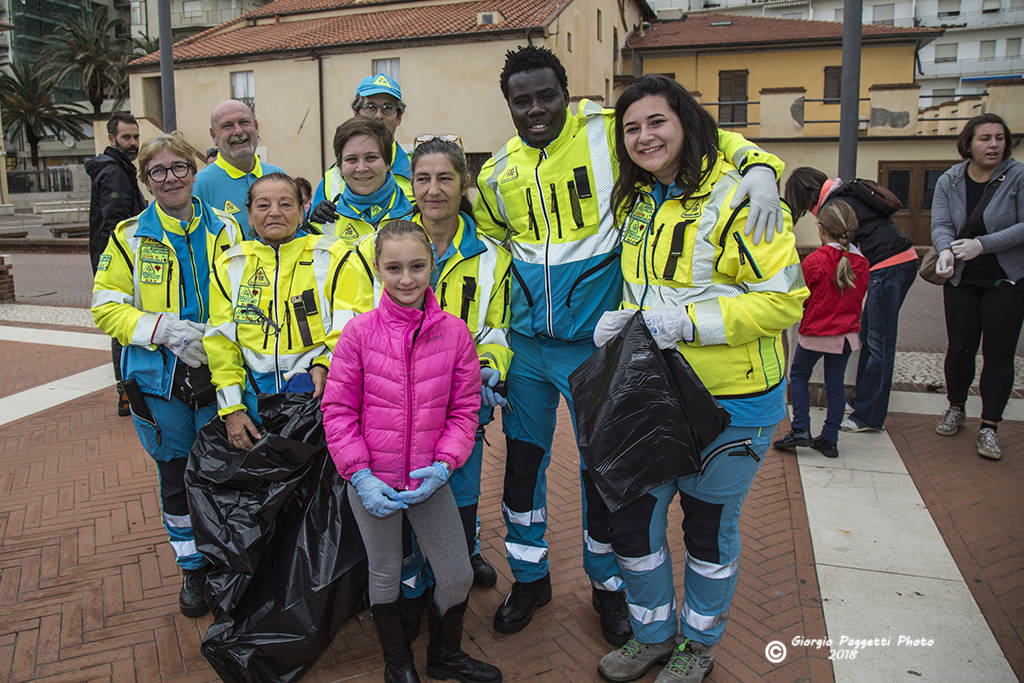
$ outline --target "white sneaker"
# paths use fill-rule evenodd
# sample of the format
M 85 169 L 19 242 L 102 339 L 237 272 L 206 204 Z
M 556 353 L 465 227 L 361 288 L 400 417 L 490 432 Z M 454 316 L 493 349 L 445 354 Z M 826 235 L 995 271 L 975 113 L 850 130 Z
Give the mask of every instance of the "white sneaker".
M 977 453 L 981 456 L 988 459 L 997 460 L 1001 458 L 1001 450 L 999 444 L 997 432 L 991 428 L 982 426 L 979 431 L 976 438 L 976 445 Z
M 877 432 L 879 430 L 856 422 L 852 417 L 848 416 L 843 418 L 839 429 L 844 432 L 854 433 L 861 432 Z
M 934 428 L 937 434 L 943 436 L 952 436 L 958 433 L 966 420 L 964 409 L 951 406 L 945 411 L 940 423 Z M 980 435 L 978 444 L 980 444 Z

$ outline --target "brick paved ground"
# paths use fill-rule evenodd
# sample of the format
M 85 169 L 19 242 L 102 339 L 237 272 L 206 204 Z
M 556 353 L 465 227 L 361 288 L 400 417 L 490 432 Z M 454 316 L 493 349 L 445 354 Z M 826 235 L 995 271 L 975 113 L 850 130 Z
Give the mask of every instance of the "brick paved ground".
M 936 417 L 915 415 L 890 415 L 887 429 L 984 617 L 1018 678 L 1024 680 L 1024 526 L 1024 499 L 1021 495 L 1021 483 L 1024 479 L 1024 422 L 1005 422 L 998 428 L 1005 457 L 996 463 L 976 456 L 974 445 L 979 420 L 971 419 L 956 437 L 939 437 L 934 431 Z
M 180 582 L 160 521 L 155 468 L 139 446 L 129 420 L 116 417 L 109 390 L 99 392 L 0 428 L 0 676 L 12 680 L 216 680 L 198 649 L 211 617 L 191 621 L 177 613 L 176 597 Z M 496 636 L 489 624 L 511 581 L 502 557 L 499 505 L 503 456 L 501 432 L 495 425 L 486 458 L 482 515 L 484 553 L 502 574 L 497 588 L 472 592 L 465 648 L 502 666 L 509 680 L 541 679 L 574 681 L 593 679 L 597 659 L 609 649 L 599 637 L 597 617 L 589 605 L 590 590 L 581 568 L 581 535 L 575 450 L 569 437 L 558 439 L 549 475 L 554 601 L 538 613 L 527 631 L 511 636 Z M 781 634 L 825 634 L 796 462 L 773 454 L 767 458 L 755 482 L 743 520 L 744 562 L 730 625 L 719 648 L 714 680 L 832 680 L 831 667 L 826 659 L 799 656 L 774 669 L 763 657 L 763 644 Z M 308 680 L 380 679 L 382 667 L 371 624 L 364 618 L 349 622 L 313 670 Z M 673 510 L 673 551 L 681 555 L 678 508 Z M 83 369 L 70 361 L 61 370 L 67 374 Z M 418 660 L 423 663 L 425 642 L 418 642 Z

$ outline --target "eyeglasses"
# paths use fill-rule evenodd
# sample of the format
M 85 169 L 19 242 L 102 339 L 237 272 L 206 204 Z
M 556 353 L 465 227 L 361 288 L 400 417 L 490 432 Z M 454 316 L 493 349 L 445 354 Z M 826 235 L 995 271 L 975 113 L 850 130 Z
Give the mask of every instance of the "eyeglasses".
M 464 151 L 463 145 L 460 136 L 453 134 L 434 135 L 432 134 L 426 134 L 415 137 L 414 141 L 414 149 L 420 145 L 435 141 L 453 144 L 457 144 L 460 149 Z
M 180 179 L 186 177 L 192 169 L 191 165 L 185 162 L 175 162 L 168 167 L 160 166 L 151 167 L 147 172 L 147 177 L 154 182 L 162 182 L 166 180 L 168 173 L 171 173 L 176 178 Z
M 397 106 L 390 104 L 379 104 L 371 102 L 367 102 L 360 105 L 360 111 L 365 111 L 374 116 L 379 110 L 382 115 L 389 118 L 395 115 L 399 112 L 399 108 Z

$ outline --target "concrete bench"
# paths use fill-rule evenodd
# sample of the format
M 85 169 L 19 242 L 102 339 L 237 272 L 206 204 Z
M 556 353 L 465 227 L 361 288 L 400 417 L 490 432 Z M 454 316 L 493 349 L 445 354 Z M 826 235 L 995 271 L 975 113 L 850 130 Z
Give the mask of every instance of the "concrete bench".
M 85 208 L 73 208 L 45 209 L 40 212 L 44 225 L 55 225 L 61 223 L 76 223 L 89 220 L 89 210 L 86 206 Z
M 89 236 L 89 226 L 86 222 L 85 224 L 73 224 L 55 225 L 49 229 L 53 237 L 62 238 L 77 238 Z
M 33 214 L 39 214 L 46 213 L 49 211 L 63 209 L 84 209 L 88 210 L 90 202 L 89 200 L 63 200 L 59 201 L 39 202 L 33 203 Z

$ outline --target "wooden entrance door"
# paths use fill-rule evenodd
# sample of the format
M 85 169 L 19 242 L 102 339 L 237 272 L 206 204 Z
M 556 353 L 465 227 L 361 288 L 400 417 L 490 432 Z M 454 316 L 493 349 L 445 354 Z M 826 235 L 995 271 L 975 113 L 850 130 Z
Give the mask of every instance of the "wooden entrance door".
M 958 161 L 879 161 L 878 182 L 887 187 L 902 200 L 904 208 L 892 215 L 895 223 L 911 238 L 915 246 L 930 246 L 931 207 L 935 186 L 939 177 Z

